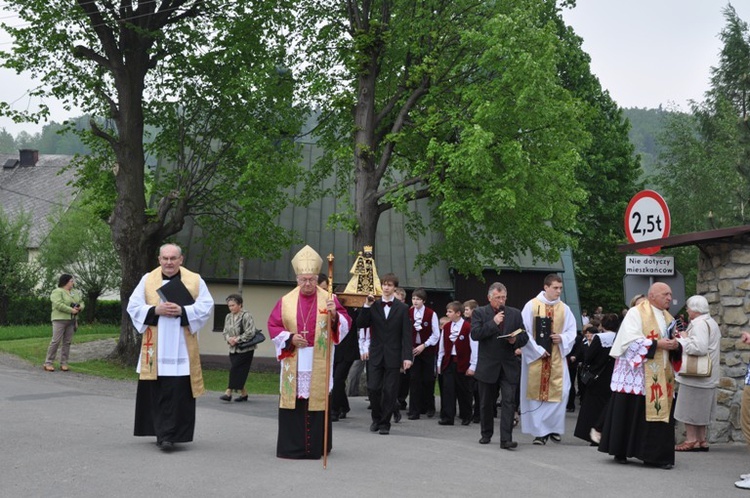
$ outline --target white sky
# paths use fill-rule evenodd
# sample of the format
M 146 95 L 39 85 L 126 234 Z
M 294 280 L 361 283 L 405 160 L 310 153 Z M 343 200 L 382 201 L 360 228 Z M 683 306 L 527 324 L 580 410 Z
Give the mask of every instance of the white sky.
M 583 49 L 592 56 L 591 69 L 618 104 L 623 107 L 654 107 L 675 105 L 685 109 L 689 100 L 702 100 L 709 83 L 710 67 L 717 65 L 720 46 L 718 35 L 724 25 L 723 9 L 727 4 L 726 0 L 577 0 L 577 8 L 564 11 L 564 18 L 584 40 Z M 39 102 L 29 98 L 25 93 L 35 85 L 31 78 L 0 69 L 0 100 L 11 103 L 15 109 L 34 109 Z M 40 131 L 42 125 L 16 124 L 6 118 L 0 118 L 0 126 L 14 135 L 23 130 L 33 133 Z M 59 103 L 47 102 L 53 109 L 52 119 L 58 122 L 80 113 L 76 111 L 66 111 Z M 746 0 L 735 0 L 734 6 L 741 19 L 750 22 L 750 3 Z M 5 33 L 0 33 L 0 50 L 8 51 L 11 43 Z M 14 25 L 14 19 L 3 13 L 3 21 Z

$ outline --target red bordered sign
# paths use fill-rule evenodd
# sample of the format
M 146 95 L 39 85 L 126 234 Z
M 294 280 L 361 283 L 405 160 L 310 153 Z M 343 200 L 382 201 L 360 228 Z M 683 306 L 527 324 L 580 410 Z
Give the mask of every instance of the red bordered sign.
M 651 190 L 643 190 L 635 195 L 630 201 L 625 212 L 625 232 L 630 243 L 635 243 L 664 238 L 669 236 L 671 223 L 669 210 L 667 204 L 660 194 Z M 639 254 L 649 255 L 656 254 L 662 246 L 655 246 L 636 250 Z

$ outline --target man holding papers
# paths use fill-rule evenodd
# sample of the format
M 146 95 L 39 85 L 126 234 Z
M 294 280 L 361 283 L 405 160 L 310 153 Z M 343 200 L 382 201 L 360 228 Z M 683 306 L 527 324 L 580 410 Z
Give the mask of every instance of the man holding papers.
M 507 289 L 502 283 L 496 282 L 490 285 L 488 292 L 489 304 L 475 309 L 471 316 L 471 338 L 478 342 L 478 358 L 474 376 L 477 381 L 480 403 L 480 419 L 481 435 L 480 444 L 489 444 L 493 435 L 493 415 L 497 398 L 498 386 L 501 394 L 500 421 L 501 448 L 511 450 L 517 447 L 517 443 L 512 438 L 513 425 L 516 408 L 516 395 L 520 374 L 520 363 L 515 351 L 526 343 L 528 338 L 526 333 L 512 334 L 523 327 L 521 315 L 518 309 L 505 306 L 507 295 Z
M 213 306 L 213 299 L 200 275 L 181 267 L 183 260 L 182 251 L 178 245 L 166 244 L 160 248 L 159 257 L 160 266 L 142 277 L 129 300 L 127 310 L 137 331 L 142 335 L 142 347 L 137 369 L 139 376 L 137 391 L 134 436 L 156 436 L 156 444 L 163 451 L 171 451 L 176 443 L 189 442 L 193 440 L 195 421 L 195 398 L 204 392 L 198 345 L 197 333 L 210 317 Z

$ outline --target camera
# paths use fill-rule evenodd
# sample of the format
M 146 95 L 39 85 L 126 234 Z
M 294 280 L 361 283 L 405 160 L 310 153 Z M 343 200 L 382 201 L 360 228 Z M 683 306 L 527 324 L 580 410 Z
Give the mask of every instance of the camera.
M 73 308 L 80 308 L 80 303 L 72 303 L 71 306 Z

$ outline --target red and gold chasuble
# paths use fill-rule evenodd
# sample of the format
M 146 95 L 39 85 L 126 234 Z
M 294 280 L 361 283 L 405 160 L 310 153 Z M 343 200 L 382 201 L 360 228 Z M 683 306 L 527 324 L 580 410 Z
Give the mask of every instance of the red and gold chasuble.
M 310 390 L 309 411 L 325 411 L 326 390 L 330 381 L 326 377 L 326 351 L 328 344 L 327 292 L 317 287 L 317 314 L 315 322 L 315 334 L 313 344 L 313 360 Z M 281 366 L 282 378 L 281 383 L 280 408 L 285 409 L 295 409 L 297 394 L 297 359 L 298 351 L 295 347 L 293 352 L 281 360 Z M 299 287 L 282 297 L 281 308 L 282 321 L 285 329 L 293 334 L 298 332 Z
M 653 358 L 644 360 L 644 381 L 645 385 L 644 394 L 646 398 L 646 420 L 650 422 L 669 422 L 673 400 L 675 379 L 674 371 L 670 362 L 668 350 L 657 349 Z M 642 331 L 644 336 L 655 341 L 663 337 L 651 305 L 646 299 L 636 306 L 642 318 Z M 666 311 L 662 311 L 666 324 L 670 324 L 674 318 Z
M 529 364 L 529 371 L 527 385 L 527 399 L 549 402 L 561 402 L 563 398 L 563 377 L 565 372 L 563 363 L 564 359 L 561 350 L 561 344 L 553 344 L 551 355 L 537 360 Z M 535 297 L 532 301 L 532 322 L 536 327 L 536 316 L 550 318 L 552 322 L 552 333 L 561 334 L 564 326 L 566 309 L 564 303 L 560 302 L 554 305 L 547 305 Z M 536 337 L 536 330 L 533 335 Z
M 158 376 L 157 360 L 158 326 L 150 325 L 144 333 L 142 339 L 140 380 L 156 380 Z M 205 393 L 197 336 L 191 333 L 188 327 L 183 327 L 190 365 L 190 376 L 192 392 L 194 399 Z M 152 306 L 160 305 L 160 298 L 157 291 L 163 284 L 161 267 L 157 267 L 146 276 L 145 287 L 145 302 Z M 200 278 L 198 274 L 181 267 L 180 272 L 180 279 L 194 299 L 198 298 L 200 287 Z

